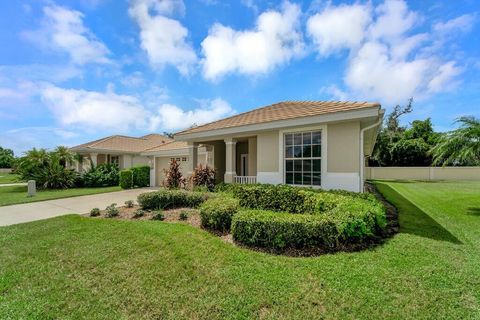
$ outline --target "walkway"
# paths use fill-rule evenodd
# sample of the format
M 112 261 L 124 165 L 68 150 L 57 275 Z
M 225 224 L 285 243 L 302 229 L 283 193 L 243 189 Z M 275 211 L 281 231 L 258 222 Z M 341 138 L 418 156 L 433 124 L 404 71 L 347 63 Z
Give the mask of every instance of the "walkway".
M 32 221 L 45 219 L 68 214 L 83 214 L 87 213 L 93 208 L 97 207 L 103 209 L 114 202 L 121 206 L 128 200 L 136 200 L 137 196 L 142 193 L 157 190 L 150 188 L 143 188 L 141 189 L 135 189 L 91 195 L 51 200 L 22 204 L 13 205 L 0 207 L 0 226 L 4 226 Z

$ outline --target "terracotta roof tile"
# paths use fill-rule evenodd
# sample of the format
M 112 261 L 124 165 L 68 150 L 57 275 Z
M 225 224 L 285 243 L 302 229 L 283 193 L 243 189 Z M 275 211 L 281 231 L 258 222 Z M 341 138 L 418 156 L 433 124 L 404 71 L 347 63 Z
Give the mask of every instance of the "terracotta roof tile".
M 157 134 L 151 134 L 139 138 L 126 136 L 116 135 L 96 140 L 76 146 L 71 148 L 73 151 L 77 151 L 89 149 L 96 150 L 105 150 L 125 152 L 141 152 L 146 149 L 150 148 L 167 143 L 172 141 L 173 139 Z
M 348 111 L 365 108 L 380 107 L 379 103 L 328 101 L 286 101 L 259 108 L 224 119 L 187 129 L 183 131 L 176 133 L 176 135 L 188 134 L 212 130 L 242 126 L 246 125 L 257 124 L 290 119 L 321 115 L 331 113 Z
M 179 141 L 172 141 L 161 145 L 157 146 L 144 150 L 144 152 L 152 152 L 169 150 L 183 149 L 188 147 L 187 142 Z

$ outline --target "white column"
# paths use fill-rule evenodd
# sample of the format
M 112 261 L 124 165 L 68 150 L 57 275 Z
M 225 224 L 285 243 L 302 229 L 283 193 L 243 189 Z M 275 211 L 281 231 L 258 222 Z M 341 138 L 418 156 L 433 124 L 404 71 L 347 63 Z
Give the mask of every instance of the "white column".
M 225 150 L 226 157 L 226 163 L 225 161 L 226 168 L 224 178 L 224 182 L 227 183 L 233 183 L 235 179 L 236 173 L 236 141 L 231 138 L 228 138 L 224 140 L 226 145 L 226 152 Z
M 188 174 L 189 176 L 192 175 L 198 163 L 198 143 L 190 142 L 188 142 L 189 160 L 189 165 L 187 169 L 188 170 Z
M 90 156 L 91 162 L 92 160 L 93 166 L 95 166 L 96 168 L 97 164 L 97 155 L 99 154 L 95 153 L 91 153 Z
M 156 158 L 153 156 L 149 156 L 148 159 L 149 159 L 150 173 L 150 187 L 156 186 Z

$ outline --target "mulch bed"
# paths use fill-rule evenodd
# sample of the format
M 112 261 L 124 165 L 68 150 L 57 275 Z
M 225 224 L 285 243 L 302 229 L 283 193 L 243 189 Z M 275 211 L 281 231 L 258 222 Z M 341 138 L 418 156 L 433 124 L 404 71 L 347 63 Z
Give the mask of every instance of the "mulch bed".
M 398 212 L 395 207 L 391 204 L 378 192 L 373 184 L 366 183 L 366 191 L 374 194 L 384 205 L 386 209 L 387 226 L 382 233 L 374 237 L 367 239 L 361 243 L 350 243 L 332 248 L 323 248 L 319 247 L 298 249 L 294 248 L 288 248 L 280 251 L 258 247 L 249 247 L 241 244 L 234 241 L 231 233 L 220 233 L 215 231 L 205 230 L 218 236 L 224 241 L 236 246 L 260 252 L 278 255 L 284 255 L 292 257 L 302 257 L 317 256 L 341 251 L 344 252 L 353 252 L 372 249 L 384 243 L 399 231 Z M 197 228 L 204 230 L 201 226 L 199 212 L 197 209 L 185 208 L 176 208 L 178 209 L 162 210 L 165 218 L 162 222 L 172 223 L 176 223 L 180 222 L 189 224 Z M 101 210 L 101 214 L 97 218 L 102 217 L 102 218 L 122 220 L 151 220 L 155 211 L 145 211 L 144 217 L 134 218 L 134 212 L 141 208 L 135 204 L 132 208 L 122 207 L 118 207 L 119 211 L 119 215 L 111 218 L 106 218 L 106 210 Z M 180 220 L 180 214 L 183 211 L 189 212 L 187 220 Z M 91 216 L 88 213 L 84 216 Z

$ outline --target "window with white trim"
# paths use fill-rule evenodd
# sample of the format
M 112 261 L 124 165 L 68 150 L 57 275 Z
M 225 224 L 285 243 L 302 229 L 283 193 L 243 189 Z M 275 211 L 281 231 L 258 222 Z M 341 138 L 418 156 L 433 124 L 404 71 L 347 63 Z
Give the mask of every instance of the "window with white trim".
M 318 131 L 312 131 L 288 133 L 284 134 L 284 175 L 285 183 L 293 185 L 320 186 L 321 182 L 321 131 L 317 130 Z

